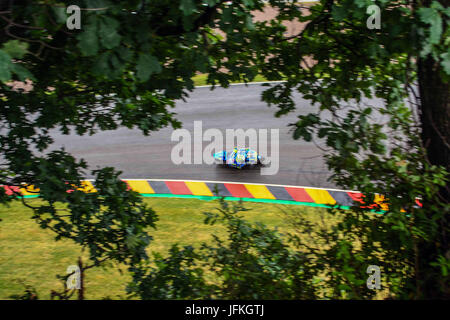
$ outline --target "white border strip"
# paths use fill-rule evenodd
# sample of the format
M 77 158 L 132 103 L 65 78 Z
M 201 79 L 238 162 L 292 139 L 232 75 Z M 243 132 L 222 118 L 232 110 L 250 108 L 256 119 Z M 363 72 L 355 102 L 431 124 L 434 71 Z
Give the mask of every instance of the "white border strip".
M 286 81 L 282 80 L 284 81 L 269 81 L 257 82 L 239 83 L 231 83 L 230 86 L 248 85 L 255 85 L 269 83 L 285 83 Z M 199 86 L 195 86 L 195 88 L 210 88 L 214 86 L 212 85 L 203 85 Z M 215 85 L 215 87 L 219 88 L 227 89 L 219 85 Z

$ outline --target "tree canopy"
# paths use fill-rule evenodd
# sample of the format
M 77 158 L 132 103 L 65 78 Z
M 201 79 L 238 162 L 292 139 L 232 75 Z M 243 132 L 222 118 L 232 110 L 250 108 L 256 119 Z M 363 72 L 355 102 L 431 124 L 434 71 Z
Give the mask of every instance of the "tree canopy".
M 108 167 L 94 171 L 96 192 L 85 193 L 81 181 L 87 170 L 85 161 L 77 161 L 64 150 L 45 152 L 53 140 L 48 131 L 55 128 L 63 133 L 92 134 L 100 130 L 113 130 L 119 127 L 138 128 L 145 134 L 169 125 L 175 128 L 181 126 L 171 110 L 175 99 L 186 98 L 194 86 L 192 78 L 196 73 L 208 73 L 208 83 L 225 87 L 234 80 L 249 81 L 259 74 L 270 80 L 286 80 L 264 91 L 263 100 L 277 107 L 276 117 L 296 110 L 292 92 L 299 92 L 307 99 L 320 107 L 318 112 L 299 117 L 292 125 L 294 138 L 323 139 L 328 149 L 327 160 L 335 181 L 342 187 L 360 190 L 366 195 L 365 204 L 373 203 L 376 194 L 383 194 L 391 206 L 386 216 L 393 230 L 377 233 L 375 239 L 386 245 L 390 242 L 412 266 L 418 297 L 441 297 L 449 294 L 448 272 L 450 257 L 448 233 L 450 99 L 449 0 L 408 1 L 376 1 L 381 13 L 381 29 L 369 29 L 367 8 L 375 3 L 370 0 L 323 0 L 305 7 L 293 1 L 225 0 L 37 1 L 1 1 L 0 8 L 1 27 L 0 68 L 1 95 L 0 110 L 0 141 L 1 149 L 0 184 L 15 188 L 25 184 L 36 187 L 47 205 L 35 208 L 34 218 L 44 227 L 52 228 L 60 237 L 68 237 L 89 248 L 95 264 L 105 258 L 134 262 L 145 257 L 145 249 L 151 238 L 143 229 L 157 221 L 154 213 L 142 203 L 139 197 L 120 182 L 119 173 Z M 81 9 L 81 28 L 71 30 L 66 27 L 68 5 L 78 5 Z M 253 13 L 264 10 L 266 5 L 276 9 L 276 16 L 268 21 L 254 21 Z M 304 26 L 298 34 L 286 35 L 286 24 L 289 20 L 301 22 Z M 25 92 L 14 86 L 15 81 L 27 81 L 33 88 Z M 0 188 L 0 201 L 5 203 L 21 196 L 17 193 L 10 197 Z M 383 123 L 373 122 L 371 115 L 381 113 L 389 119 Z M 371 105 L 366 98 L 381 98 L 382 107 Z M 413 207 L 418 197 L 425 206 L 421 209 Z M 56 203 L 62 203 L 67 207 L 58 210 Z M 350 219 L 347 226 L 360 222 Z

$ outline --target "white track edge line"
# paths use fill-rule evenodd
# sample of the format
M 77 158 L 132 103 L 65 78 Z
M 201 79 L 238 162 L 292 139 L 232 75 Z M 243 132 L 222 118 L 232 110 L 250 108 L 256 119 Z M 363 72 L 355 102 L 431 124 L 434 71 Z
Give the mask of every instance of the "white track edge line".
M 231 83 L 230 86 L 247 85 L 253 85 L 269 83 L 283 83 L 287 81 L 265 81 L 263 82 L 258 82 L 240 83 Z M 203 85 L 199 86 L 195 86 L 194 88 L 209 88 L 214 87 L 211 85 Z M 224 88 L 219 85 L 214 86 L 218 88 L 220 87 L 221 88 Z

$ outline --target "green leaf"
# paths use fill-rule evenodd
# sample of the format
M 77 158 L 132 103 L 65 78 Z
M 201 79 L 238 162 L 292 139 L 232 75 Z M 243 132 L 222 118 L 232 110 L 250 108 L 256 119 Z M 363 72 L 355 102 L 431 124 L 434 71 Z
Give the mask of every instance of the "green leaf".
M 110 52 L 106 52 L 102 54 L 101 54 L 96 60 L 92 68 L 93 73 L 97 75 L 103 75 L 103 76 L 108 74 L 110 69 L 109 64 Z
M 437 13 L 436 11 L 431 8 L 420 8 L 418 11 L 419 16 L 421 21 L 427 24 L 431 24 L 431 22 L 434 18 L 434 17 Z
M 371 1 L 369 0 L 355 0 L 355 4 L 360 8 L 364 8 L 370 5 L 371 3 Z
M 139 55 L 139 56 L 136 68 L 137 70 L 137 76 L 139 80 L 143 82 L 148 80 L 153 73 L 157 73 L 161 72 L 162 69 L 160 64 L 157 58 L 149 54 L 145 54 L 143 53 Z
M 196 8 L 195 2 L 192 0 L 181 0 L 179 8 L 182 10 L 184 15 L 186 16 L 190 15 L 195 12 Z
M 29 70 L 22 66 L 21 64 L 17 63 L 12 63 L 11 68 L 12 72 L 14 72 L 17 76 L 19 80 L 23 81 L 27 79 L 36 80 L 36 78 L 31 74 Z
M 124 66 L 124 64 L 122 60 L 118 59 L 117 55 L 113 54 L 112 54 L 109 61 L 112 67 L 110 70 L 111 77 L 114 78 L 118 77 L 122 73 Z
M 222 22 L 223 23 L 231 23 L 233 18 L 233 8 L 231 7 L 227 7 L 223 9 Z
M 116 20 L 111 18 L 105 17 L 105 18 L 101 20 L 99 26 L 99 34 L 101 45 L 107 49 L 111 49 L 119 45 L 121 38 L 117 31 L 119 24 Z
M 214 6 L 217 2 L 217 0 L 205 0 L 204 2 L 210 7 Z
M 65 24 L 67 20 L 68 17 L 66 12 L 66 8 L 64 7 L 51 7 L 51 8 L 54 13 L 56 20 L 57 23 L 60 24 Z
M 436 9 L 430 8 L 422 8 L 418 10 L 419 15 L 422 22 L 427 24 L 430 25 L 430 38 L 429 36 L 430 43 L 434 44 L 438 44 L 442 33 L 442 19 L 439 13 Z
M 77 45 L 80 49 L 83 56 L 92 56 L 97 54 L 99 49 L 98 36 L 96 30 L 96 24 L 88 24 L 84 32 L 81 33 L 78 37 L 79 41 Z
M 441 64 L 446 74 L 450 75 L 450 52 L 447 52 L 440 55 L 440 56 L 442 59 Z
M 440 41 L 441 36 L 442 32 L 442 18 L 439 16 L 441 15 L 437 15 L 430 28 L 430 42 L 433 44 L 438 44 Z
M 341 21 L 347 17 L 347 11 L 344 7 L 340 6 L 333 5 L 332 10 L 332 15 L 333 19 L 337 21 Z
M 247 15 L 245 21 L 246 27 L 250 30 L 254 30 L 255 28 L 253 21 L 253 17 L 251 15 Z
M 3 48 L 2 48 L 10 57 L 15 58 L 21 59 L 27 52 L 28 47 L 28 43 L 19 41 L 20 40 L 9 40 L 3 44 Z
M 12 67 L 11 58 L 5 51 L 1 50 L 0 51 L 0 81 L 5 82 L 11 80 L 11 69 Z
M 120 59 L 127 62 L 131 61 L 131 60 L 133 56 L 133 52 L 129 48 L 121 46 L 121 47 L 118 48 L 116 52 Z

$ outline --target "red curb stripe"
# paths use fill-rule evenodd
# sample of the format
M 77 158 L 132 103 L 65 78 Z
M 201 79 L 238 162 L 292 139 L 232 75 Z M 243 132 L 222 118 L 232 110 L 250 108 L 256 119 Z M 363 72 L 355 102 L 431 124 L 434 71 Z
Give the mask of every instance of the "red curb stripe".
M 241 184 L 230 184 L 224 183 L 225 187 L 226 187 L 233 197 L 244 198 L 254 198 L 252 194 L 246 189 L 245 185 Z
M 293 199 L 298 202 L 310 202 L 314 203 L 315 202 L 303 188 L 285 187 L 286 190 Z
M 19 193 L 20 193 L 20 188 L 15 186 L 2 186 L 4 185 L 0 186 L 1 187 L 5 189 L 6 196 L 7 195 L 13 195 L 14 192 Z
M 120 180 L 125 183 L 126 183 L 127 187 L 126 191 L 127 190 L 128 191 L 132 190 L 132 189 L 127 181 L 128 180 Z
M 419 207 L 423 207 L 423 204 L 418 200 L 420 199 L 416 199 L 416 203 Z
M 347 192 L 347 193 L 351 198 L 351 199 L 355 201 L 355 202 L 364 203 L 362 199 L 363 197 L 362 193 L 351 192 Z
M 365 203 L 363 200 L 364 196 L 362 193 L 352 192 L 347 192 L 348 195 L 356 202 L 358 202 L 362 204 L 366 204 Z M 361 208 L 367 208 L 371 209 L 376 208 L 379 206 L 381 206 L 376 203 L 373 203 L 373 204 L 366 206 L 358 206 Z
M 192 195 L 192 193 L 188 187 L 186 186 L 185 182 L 181 181 L 165 181 L 166 186 L 167 186 L 172 194 L 185 195 Z

